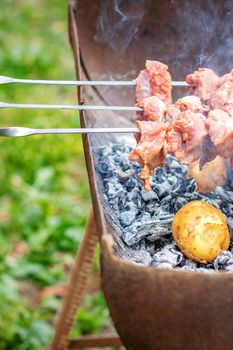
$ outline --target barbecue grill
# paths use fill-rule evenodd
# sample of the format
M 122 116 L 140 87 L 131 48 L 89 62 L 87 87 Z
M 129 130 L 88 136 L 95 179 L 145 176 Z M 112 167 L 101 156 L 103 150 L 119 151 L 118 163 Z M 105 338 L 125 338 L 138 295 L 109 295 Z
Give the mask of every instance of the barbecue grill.
M 105 203 L 101 193 L 101 185 L 99 176 L 95 169 L 96 154 L 95 149 L 102 144 L 107 145 L 114 141 L 119 142 L 118 136 L 106 135 L 84 135 L 83 141 L 93 203 L 93 207 L 101 246 L 101 271 L 103 288 L 113 321 L 120 336 L 126 348 L 137 349 L 156 349 L 160 350 L 183 349 L 226 349 L 233 349 L 233 325 L 231 321 L 233 308 L 233 298 L 232 294 L 233 278 L 232 274 L 204 274 L 197 272 L 185 272 L 155 269 L 132 264 L 121 259 L 121 248 L 117 241 L 117 233 L 111 220 L 104 212 Z M 120 52 L 121 47 L 117 47 L 118 52 L 113 49 L 110 42 L 96 38 L 96 23 L 101 11 L 101 1 L 92 2 L 80 0 L 71 4 L 70 31 L 70 37 L 74 55 L 77 74 L 77 79 L 85 79 L 96 80 L 110 77 L 114 78 L 124 76 L 128 72 L 126 79 L 132 79 L 144 64 L 146 58 L 155 58 L 165 62 L 171 69 L 171 74 L 175 80 L 180 80 L 187 72 L 195 69 L 197 64 L 194 58 L 194 53 L 197 48 L 192 46 L 192 42 L 185 42 L 188 46 L 186 60 L 184 65 L 183 57 L 175 62 L 173 53 L 177 54 L 176 46 L 186 37 L 181 37 L 178 29 L 177 16 L 169 0 L 152 2 L 149 9 L 145 11 L 139 31 L 128 47 Z M 134 89 L 125 88 L 115 89 L 114 87 L 104 88 L 104 87 L 86 90 L 79 90 L 79 100 L 85 100 L 86 104 L 127 105 L 133 102 Z M 120 117 L 119 113 L 109 112 L 107 118 L 92 111 L 81 112 L 81 127 L 103 126 L 108 127 L 131 126 L 129 119 Z M 222 22 L 227 21 L 226 2 L 209 1 L 204 4 L 200 0 L 205 11 L 217 13 Z M 216 37 L 206 49 L 210 57 L 214 52 L 215 43 L 220 39 Z M 169 41 L 170 45 L 169 57 L 166 53 L 167 45 L 152 45 L 152 42 L 165 42 Z M 186 9 L 184 1 L 179 1 L 175 4 L 181 11 Z M 226 61 L 219 66 L 223 71 L 231 68 Z M 200 34 L 201 28 L 196 26 L 197 35 L 202 38 Z M 118 41 L 122 44 L 121 37 L 117 37 Z M 134 3 L 128 0 L 129 6 Z
M 93 204 L 94 216 L 91 220 L 93 227 L 89 227 L 89 243 L 85 241 L 86 248 L 92 253 L 96 239 L 92 230 L 96 223 L 101 250 L 101 272 L 103 288 L 112 319 L 123 343 L 127 349 L 149 349 L 168 350 L 189 349 L 193 350 L 208 349 L 217 350 L 222 349 L 229 350 L 233 348 L 233 325 L 231 321 L 233 309 L 233 275 L 224 273 L 206 274 L 199 272 L 188 272 L 173 270 L 163 270 L 140 266 L 125 260 L 118 229 L 107 209 L 108 205 L 104 196 L 100 176 L 96 169 L 97 161 L 97 148 L 103 146 L 122 143 L 127 136 L 129 142 L 134 139 L 130 136 L 106 133 L 97 133 L 83 134 L 83 142 Z M 197 24 L 184 18 L 184 23 L 181 23 L 182 12 L 190 11 L 193 1 L 125 1 L 126 8 L 124 14 L 119 8 L 120 0 L 106 1 L 95 1 L 73 0 L 69 6 L 69 32 L 71 45 L 73 50 L 76 70 L 78 80 L 132 80 L 143 66 L 146 59 L 157 59 L 167 64 L 174 79 L 179 80 L 202 63 L 208 63 L 208 57 L 216 56 L 214 62 L 219 64 L 219 74 L 230 68 L 229 60 L 222 60 L 224 56 L 218 42 L 218 36 L 223 28 L 215 28 L 211 40 L 207 41 L 203 38 L 201 25 L 212 28 L 213 24 L 207 21 L 212 18 L 217 23 L 229 23 L 229 30 L 223 33 L 222 41 L 227 40 L 232 24 L 228 21 L 229 11 L 229 2 L 195 1 L 196 5 L 202 13 L 209 13 L 206 22 L 197 11 Z M 134 88 L 127 86 L 103 86 L 78 87 L 78 100 L 80 104 L 113 106 L 118 105 L 133 106 Z M 82 128 L 132 128 L 132 119 L 113 110 L 103 113 L 92 110 L 82 110 L 80 114 Z M 198 48 L 196 43 L 188 39 L 194 29 L 205 50 L 202 57 L 196 56 L 196 52 L 202 52 L 203 48 Z M 175 96 L 181 96 L 184 91 L 179 87 L 175 92 Z M 183 49 L 186 57 L 177 54 Z M 133 22 L 138 23 L 138 27 L 134 29 Z M 10 131 L 2 130 L 3 134 Z M 216 44 L 218 48 L 215 53 Z

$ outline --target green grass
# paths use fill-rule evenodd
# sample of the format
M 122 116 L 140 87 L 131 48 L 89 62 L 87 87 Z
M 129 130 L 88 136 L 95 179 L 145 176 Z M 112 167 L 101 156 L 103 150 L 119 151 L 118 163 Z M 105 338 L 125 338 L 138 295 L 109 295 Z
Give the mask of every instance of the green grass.
M 39 299 L 38 294 L 44 287 L 67 282 L 67 276 L 76 251 L 80 243 L 90 205 L 90 198 L 84 161 L 81 139 L 78 135 L 60 136 L 41 136 L 13 139 L 0 139 L 0 316 L 0 349 L 28 350 L 41 349 L 51 340 L 55 316 L 60 305 L 60 301 L 54 297 Z M 75 79 L 73 59 L 67 36 L 67 2 L 54 0 L 1 0 L 0 21 L 0 74 L 20 78 Z M 67 104 L 76 102 L 76 90 L 72 87 L 52 86 L 48 87 L 19 85 L 1 85 L 0 90 L 0 101 L 27 103 L 58 103 Z M 79 125 L 77 112 L 73 111 L 19 110 L 7 109 L 1 111 L 1 126 L 14 125 L 39 128 L 44 127 L 75 127 Z M 97 332 L 107 325 L 108 313 L 102 295 L 98 292 L 93 298 L 89 297 L 84 301 L 80 314 L 77 318 L 74 335 L 91 332 Z M 21 252 L 16 253 L 19 246 L 27 247 Z

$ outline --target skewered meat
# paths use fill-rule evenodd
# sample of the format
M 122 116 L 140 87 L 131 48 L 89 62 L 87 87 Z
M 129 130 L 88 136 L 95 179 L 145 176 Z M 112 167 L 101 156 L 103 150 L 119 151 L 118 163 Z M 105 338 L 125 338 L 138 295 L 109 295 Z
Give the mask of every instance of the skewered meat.
M 141 71 L 138 76 L 135 80 L 136 84 L 136 87 L 135 104 L 139 106 L 143 99 L 152 95 L 152 89 L 151 87 L 149 74 L 147 70 L 148 69 L 145 69 Z
M 205 101 L 209 99 L 213 92 L 217 89 L 219 80 L 219 78 L 214 72 L 212 69 L 204 68 L 200 68 L 192 74 L 187 75 L 186 80 L 186 82 L 192 85 L 189 89 L 190 94 L 192 94 L 199 97 L 203 100 Z
M 168 114 L 171 118 L 171 123 L 169 127 L 166 140 L 168 152 L 176 157 L 181 163 L 186 164 L 190 164 L 195 161 L 199 159 L 202 153 L 202 147 L 205 140 L 208 134 L 205 123 L 206 118 L 202 113 L 203 109 L 201 105 L 200 99 L 194 96 L 187 96 L 184 98 L 180 99 L 173 105 L 168 108 Z
M 203 107 L 200 98 L 199 98 L 195 96 L 190 96 L 190 95 L 179 99 L 175 102 L 174 106 L 178 108 L 181 112 L 188 110 L 189 110 L 195 113 L 203 113 Z
M 214 159 L 219 155 L 226 159 L 230 158 L 229 163 L 233 165 L 233 71 L 219 78 L 211 69 L 205 68 L 201 68 L 186 77 L 186 81 L 193 86 L 188 89 L 195 95 L 187 96 L 177 100 L 175 104 L 171 105 L 171 79 L 167 66 L 157 61 L 146 61 L 146 68 L 141 71 L 136 81 L 136 90 L 135 105 L 143 108 L 143 112 L 139 112 L 136 117 L 138 126 L 140 133 L 134 134 L 138 144 L 130 153 L 129 159 L 139 162 L 142 167 L 140 177 L 145 183 L 145 189 L 150 190 L 149 178 L 152 174 L 155 167 L 164 165 L 165 155 L 169 153 L 176 157 L 181 163 L 189 165 L 197 160 L 200 170 L 208 162 Z M 209 106 L 211 110 L 207 116 L 202 105 L 203 102 Z M 170 118 L 169 125 L 166 121 L 167 114 Z
M 224 111 L 220 109 L 215 109 L 210 111 L 206 122 L 208 130 L 211 140 L 216 148 L 219 155 L 226 159 L 233 157 L 233 118 L 229 114 Z
M 135 134 L 137 145 L 130 154 L 129 159 L 140 163 L 142 167 L 140 178 L 145 182 L 145 189 L 151 190 L 149 180 L 153 172 L 154 168 L 164 164 L 166 151 L 165 150 L 165 141 L 168 125 L 165 123 L 167 107 L 171 102 L 171 85 L 172 81 L 166 65 L 158 61 L 146 61 L 146 68 L 141 71 L 136 81 L 136 90 L 135 105 L 143 108 L 143 112 L 136 113 L 136 121 L 137 125 L 141 132 L 141 134 Z
M 158 61 L 152 61 L 146 60 L 146 68 L 140 72 L 139 76 L 136 79 L 136 92 L 135 101 L 137 106 L 140 106 L 140 104 L 145 97 L 153 96 L 157 96 L 161 100 L 168 106 L 171 102 L 171 84 L 172 82 L 171 77 L 168 71 L 168 67 L 164 64 Z
M 186 81 L 194 86 L 190 88 L 190 91 L 199 96 L 208 104 L 210 109 L 220 109 L 226 112 L 231 116 L 233 116 L 233 70 L 229 73 L 219 77 L 210 69 L 204 68 L 199 68 L 199 70 L 191 74 L 186 77 Z M 207 118 L 207 124 L 210 125 L 210 135 L 204 142 L 203 147 L 203 151 L 201 155 L 200 162 L 200 169 L 207 162 L 213 160 L 218 153 L 223 156 L 230 153 L 228 152 L 230 151 L 224 150 L 223 139 L 221 145 L 221 138 L 216 139 L 214 131 L 214 123 L 217 122 L 219 128 L 222 122 L 222 117 L 224 120 L 226 116 L 222 115 L 220 111 L 214 112 L 214 117 L 210 113 L 210 118 Z M 218 134 L 218 130 L 216 128 L 216 135 Z M 229 143 L 229 140 L 224 142 Z M 213 123 L 213 117 L 215 120 Z M 218 117 L 219 118 L 218 122 L 217 121 Z
M 144 181 L 146 190 L 151 190 L 149 180 L 153 173 L 154 168 L 164 164 L 165 160 L 166 151 L 164 147 L 165 143 L 164 143 L 168 127 L 167 123 L 159 123 L 155 121 L 141 121 L 137 120 L 136 123 L 141 133 L 140 136 L 140 140 L 134 149 L 130 152 L 129 159 L 132 161 L 136 161 L 142 166 L 142 170 L 140 174 L 140 178 Z
M 233 71 L 230 73 L 225 75 L 219 79 L 219 82 L 217 90 L 211 95 L 209 100 L 208 103 L 210 108 L 213 109 L 222 109 L 228 113 L 232 116 L 233 116 Z
M 222 109 L 229 113 L 229 114 L 233 115 L 233 70 L 229 73 L 219 77 L 215 74 L 213 70 L 206 68 L 200 68 L 192 74 L 191 74 L 186 77 L 186 81 L 193 86 L 189 87 L 190 92 L 199 97 L 203 100 L 208 103 L 210 109 Z
M 139 115 L 137 115 L 137 119 L 141 120 L 150 121 L 156 121 L 161 122 L 165 121 L 166 114 L 167 108 L 164 102 L 157 97 L 155 96 L 151 96 L 143 99 L 140 105 L 143 109 L 143 112 Z

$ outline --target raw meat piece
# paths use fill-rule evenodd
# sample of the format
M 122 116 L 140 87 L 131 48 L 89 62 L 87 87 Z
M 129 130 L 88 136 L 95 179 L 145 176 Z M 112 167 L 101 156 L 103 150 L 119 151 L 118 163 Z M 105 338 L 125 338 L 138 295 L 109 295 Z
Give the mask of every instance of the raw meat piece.
M 200 68 L 192 74 L 187 75 L 186 80 L 186 82 L 194 86 L 189 88 L 190 95 L 191 94 L 192 94 L 199 97 L 204 101 L 208 100 L 213 93 L 217 88 L 218 86 L 219 78 L 214 72 L 212 69 L 204 68 Z
M 183 112 L 184 111 L 189 110 L 195 113 L 202 113 L 204 109 L 203 108 L 200 98 L 195 96 L 190 96 L 190 95 L 179 99 L 175 102 L 174 106 L 176 106 L 179 110 Z
M 153 175 L 153 171 L 156 167 L 164 165 L 166 152 L 165 147 L 165 140 L 168 127 L 167 123 L 160 123 L 153 121 L 141 121 L 137 120 L 136 122 L 137 126 L 141 132 L 139 141 L 135 148 L 130 152 L 129 159 L 132 161 L 136 161 L 142 166 L 142 170 L 139 177 L 144 181 L 144 186 L 147 191 L 152 190 L 149 182 L 150 177 Z
M 152 61 L 146 60 L 146 68 L 140 72 L 139 76 L 136 79 L 136 90 L 135 103 L 140 106 L 140 104 L 145 97 L 156 96 L 160 99 L 167 105 L 171 104 L 172 99 L 171 98 L 171 91 L 172 87 L 171 83 L 172 83 L 171 77 L 168 71 L 168 67 L 164 64 L 158 61 Z
M 167 124 L 165 123 L 167 107 L 171 102 L 171 85 L 172 81 L 166 65 L 158 61 L 146 61 L 146 68 L 141 71 L 136 81 L 136 88 L 135 105 L 143 108 L 143 112 L 137 113 L 136 118 L 137 125 L 141 132 L 140 134 L 136 133 L 135 137 L 138 144 L 130 153 L 129 159 L 137 161 L 141 164 L 142 170 L 139 177 L 144 181 L 146 190 L 151 190 L 149 181 L 150 177 L 153 173 L 154 168 L 164 164 L 165 156 L 164 142 L 166 137 L 166 133 L 168 128 Z
M 212 109 L 222 109 L 228 113 L 232 116 L 233 116 L 233 71 L 231 71 L 231 73 L 225 75 L 220 78 L 217 90 L 211 95 L 208 104 L 211 110 Z
M 135 80 L 136 84 L 136 89 L 135 102 L 136 106 L 140 105 L 143 99 L 152 95 L 152 91 L 150 83 L 150 79 L 148 71 L 145 69 L 141 71 L 138 76 Z
M 186 164 L 190 164 L 201 157 L 203 145 L 208 135 L 206 126 L 205 124 L 206 120 L 205 116 L 201 113 L 203 109 L 201 105 L 200 99 L 194 96 L 187 96 L 181 99 L 180 99 L 173 105 L 168 108 L 168 114 L 171 118 L 171 123 L 167 135 L 166 140 L 168 152 L 176 157 L 181 163 Z
M 165 120 L 167 108 L 164 102 L 157 97 L 155 96 L 151 96 L 143 99 L 140 105 L 143 109 L 142 113 L 137 115 L 137 119 L 139 120 L 152 121 L 164 122 Z
M 224 111 L 220 109 L 215 109 L 210 111 L 206 122 L 210 138 L 217 150 L 218 154 L 224 158 L 233 158 L 233 118 L 229 114 Z

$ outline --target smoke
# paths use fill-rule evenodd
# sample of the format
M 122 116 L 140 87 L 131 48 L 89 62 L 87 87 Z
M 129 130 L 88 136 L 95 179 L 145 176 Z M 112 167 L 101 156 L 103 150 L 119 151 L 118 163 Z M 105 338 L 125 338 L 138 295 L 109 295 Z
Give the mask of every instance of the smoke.
M 180 49 L 182 53 L 175 64 L 182 64 L 187 65 L 187 69 L 192 70 L 202 66 L 212 68 L 218 73 L 222 73 L 225 69 L 229 69 L 232 65 L 233 51 L 232 29 L 233 11 L 233 1 L 226 1 L 216 2 L 215 0 L 197 1 L 185 1 L 183 6 L 179 6 L 180 2 L 179 0 L 173 0 L 171 5 L 176 14 L 175 17 L 175 26 L 177 33 L 177 38 L 180 43 Z
M 214 69 L 217 73 L 222 74 L 231 69 L 233 65 L 233 0 L 220 1 L 212 0 L 167 0 L 163 1 L 137 0 L 102 0 L 99 11 L 99 15 L 97 19 L 95 41 L 106 45 L 115 52 L 119 56 L 128 50 L 133 48 L 135 54 L 138 47 L 137 56 L 142 68 L 142 59 L 155 59 L 160 60 L 169 65 L 171 72 L 175 78 L 179 79 L 201 66 L 205 66 Z
M 155 33 L 154 44 L 150 51 L 157 52 L 162 51 L 161 60 L 165 60 L 172 68 L 172 72 L 182 72 L 184 75 L 191 72 L 201 66 L 212 68 L 219 74 L 227 73 L 233 66 L 233 1 L 217 1 L 213 0 L 197 1 L 187 0 L 189 1 L 173 0 L 168 5 L 171 16 L 163 19 L 159 18 L 157 24 L 160 29 L 160 33 Z M 162 36 L 162 46 L 161 43 L 161 31 L 163 31 Z M 160 41 L 157 35 L 160 35 Z
M 96 27 L 97 29 L 97 33 L 95 37 L 95 40 L 100 43 L 106 43 L 116 52 L 120 53 L 124 51 L 130 44 L 135 37 L 138 31 L 144 15 L 148 11 L 150 0 L 102 0 L 101 4 L 100 13 L 98 18 Z

